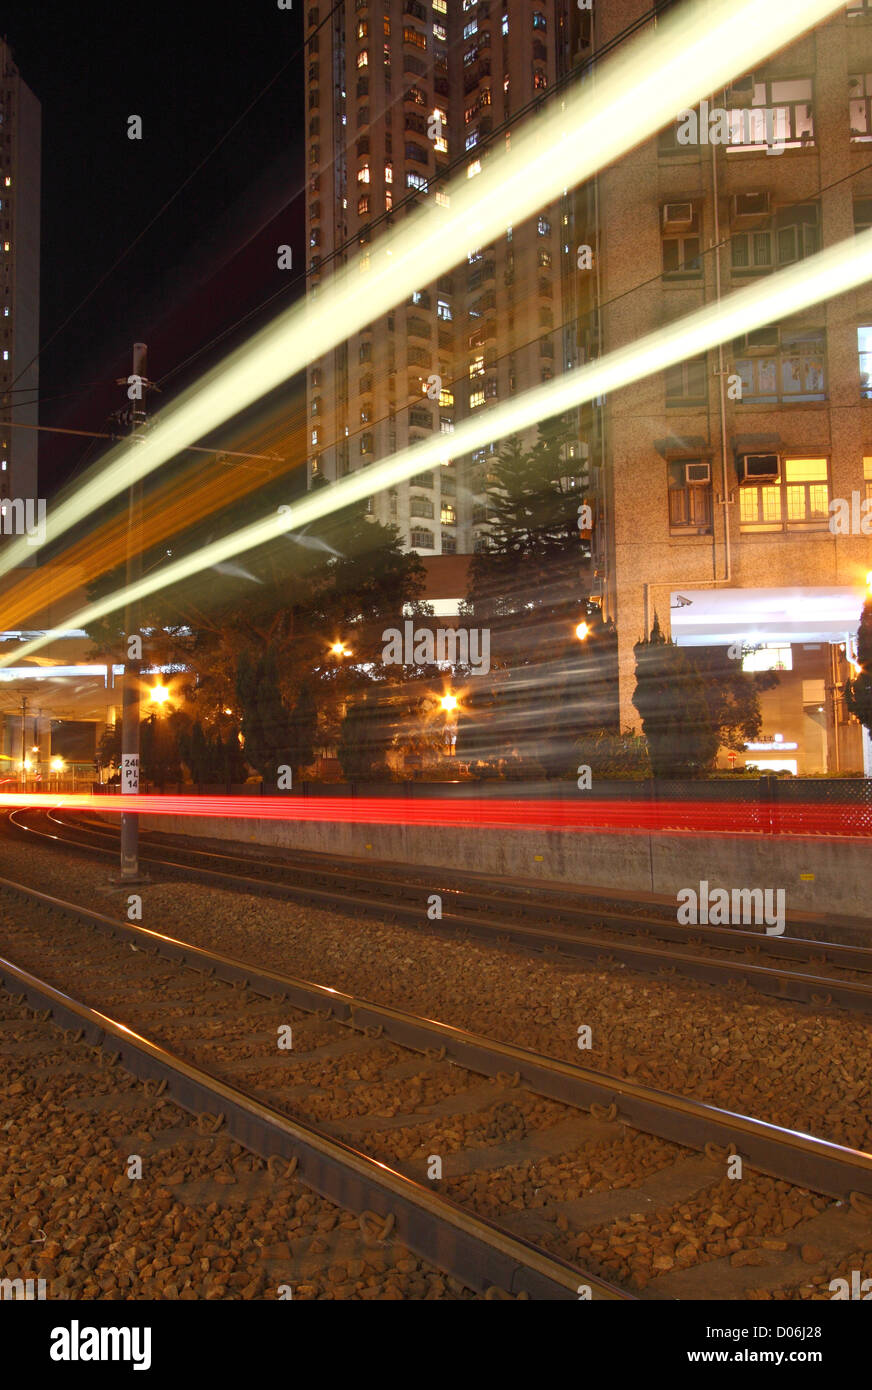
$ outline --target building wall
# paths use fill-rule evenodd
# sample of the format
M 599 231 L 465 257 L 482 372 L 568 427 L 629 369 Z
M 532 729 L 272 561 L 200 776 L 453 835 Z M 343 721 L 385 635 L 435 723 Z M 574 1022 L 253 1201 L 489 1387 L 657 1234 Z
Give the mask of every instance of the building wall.
M 11 418 L 18 424 L 35 426 L 38 422 L 38 405 L 12 405 L 13 401 L 36 400 L 39 381 L 38 361 L 33 361 L 39 350 L 39 306 L 41 127 L 40 105 L 17 72 L 8 46 L 0 40 L 0 238 L 0 402 L 4 418 Z M 4 498 L 37 499 L 37 473 L 38 435 L 35 429 L 10 429 L 0 425 L 0 515 Z M 0 545 L 9 543 L 0 520 Z M 7 394 L 15 383 L 15 395 Z
M 306 102 L 309 125 L 307 203 L 310 291 L 369 239 L 374 239 L 408 206 L 445 198 L 450 177 L 474 176 L 492 141 L 511 139 L 500 127 L 553 85 L 564 44 L 565 4 L 546 0 L 532 7 L 524 0 L 462 5 L 454 1 L 386 0 L 383 5 L 351 4 L 315 33 L 331 7 L 323 0 L 307 7 Z M 308 369 L 310 468 L 334 479 L 438 432 L 446 433 L 446 459 L 454 424 L 474 411 L 486 410 L 574 364 L 573 343 L 566 358 L 560 329 L 565 316 L 561 300 L 565 209 L 555 204 L 488 247 L 471 247 L 468 260 L 434 283 L 422 279 L 421 290 Z M 487 530 L 488 454 L 483 450 L 372 498 L 372 515 L 398 525 L 405 544 L 423 554 L 468 553 L 483 545 Z
M 832 535 L 825 515 L 752 533 L 742 521 L 737 456 L 742 452 L 777 452 L 783 459 L 825 458 L 828 498 L 872 492 L 872 400 L 862 396 L 857 326 L 872 323 L 872 291 L 864 287 L 783 321 L 781 331 L 807 340 L 793 355 L 807 386 L 819 361 L 826 377 L 821 400 L 749 401 L 753 392 L 743 380 L 743 400 L 729 399 L 730 375 L 752 374 L 759 385 L 770 349 L 724 344 L 725 397 L 722 427 L 718 352 L 706 354 L 702 392 L 688 378 L 684 395 L 668 400 L 665 372 L 613 394 L 605 409 L 606 454 L 603 486 L 608 570 L 605 607 L 618 624 L 622 724 L 635 728 L 633 644 L 649 629 L 655 612 L 668 632 L 671 592 L 682 587 L 762 587 L 861 586 L 872 559 L 869 537 Z M 754 74 L 754 82 L 811 81 L 814 139 L 801 139 L 803 112 L 795 109 L 791 131 L 799 143 L 779 154 L 706 144 L 667 147 L 658 139 L 647 141 L 599 177 L 600 269 L 604 352 L 613 351 L 717 299 L 717 254 L 723 295 L 746 286 L 764 272 L 744 273 L 735 262 L 765 249 L 791 263 L 790 245 L 801 244 L 805 253 L 834 244 L 872 221 L 872 174 L 868 169 L 870 142 L 850 139 L 848 77 L 872 70 L 872 23 L 841 13 L 773 58 Z M 709 524 L 683 530 L 670 523 L 668 491 L 670 468 L 693 459 L 711 463 L 712 482 Z M 597 46 L 602 46 L 648 9 L 636 0 L 616 0 L 595 15 Z M 667 274 L 665 240 L 696 236 L 702 269 Z M 692 229 L 663 228 L 663 207 L 690 202 L 698 222 Z M 770 212 L 739 217 L 737 194 L 768 193 Z M 710 104 L 736 110 L 744 97 L 716 94 Z M 766 105 L 784 105 L 784 89 L 766 90 Z M 693 247 L 679 240 L 678 263 L 692 261 Z M 808 333 L 825 333 L 820 355 Z M 866 101 L 866 134 L 872 137 L 872 117 Z M 817 223 L 796 209 L 813 206 Z M 792 351 L 783 344 L 779 372 Z M 692 442 L 676 450 L 676 438 Z

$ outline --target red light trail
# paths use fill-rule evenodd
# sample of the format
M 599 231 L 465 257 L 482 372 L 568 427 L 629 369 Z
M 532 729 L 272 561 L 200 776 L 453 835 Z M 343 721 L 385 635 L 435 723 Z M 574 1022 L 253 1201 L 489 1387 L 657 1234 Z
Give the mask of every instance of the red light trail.
M 659 803 L 633 799 L 623 801 L 465 798 L 450 801 L 441 798 L 343 797 L 301 798 L 242 796 L 27 794 L 2 793 L 0 805 L 12 808 L 40 808 L 152 815 L 194 816 L 228 819 L 454 827 L 472 829 L 550 830 L 567 833 L 688 834 L 866 837 L 872 836 L 872 820 L 862 807 L 849 803 L 811 804 L 692 802 Z

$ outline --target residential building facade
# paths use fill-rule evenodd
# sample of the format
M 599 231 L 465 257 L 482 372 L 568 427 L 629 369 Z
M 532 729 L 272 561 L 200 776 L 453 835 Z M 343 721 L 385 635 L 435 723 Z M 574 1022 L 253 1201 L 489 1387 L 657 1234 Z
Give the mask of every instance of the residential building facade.
M 0 424 L 0 545 L 8 544 L 10 536 L 23 533 L 24 501 L 30 498 L 32 511 L 37 494 L 38 425 L 40 241 L 41 117 L 40 104 L 20 76 L 7 43 L 0 38 L 0 414 L 4 420 L 14 420 L 19 429 Z
M 447 203 L 451 179 L 476 177 L 490 149 L 511 140 L 511 120 L 548 94 L 565 59 L 567 3 L 556 6 L 552 0 L 352 0 L 333 14 L 326 0 L 307 7 L 306 50 L 308 287 L 311 294 L 336 269 L 409 210 L 429 201 Z M 569 248 L 564 207 L 555 203 L 487 247 L 471 248 L 467 261 L 432 283 L 425 280 L 411 297 L 309 367 L 307 385 L 310 470 L 335 480 L 437 432 L 446 435 L 446 464 L 369 500 L 373 517 L 398 525 L 405 545 L 423 555 L 470 554 L 487 546 L 491 446 L 470 457 L 453 458 L 449 441 L 456 423 L 479 411 L 485 411 L 577 364 L 574 335 L 564 338 L 563 263 Z M 580 446 L 570 469 L 583 480 L 585 464 Z
M 863 768 L 862 728 L 845 710 L 843 691 L 872 555 L 872 514 L 864 527 L 863 504 L 872 497 L 872 286 L 861 286 L 613 393 L 589 419 L 598 503 L 594 548 L 604 614 L 618 626 L 622 727 L 636 727 L 634 643 L 650 631 L 655 615 L 680 645 L 727 645 L 746 668 L 778 670 L 780 686 L 762 697 L 764 735 L 737 762 L 797 772 L 856 771 Z M 576 196 L 578 235 L 595 246 L 594 349 L 607 354 L 872 226 L 872 5 L 855 2 L 750 73 L 736 74 L 734 82 L 603 172 Z M 652 12 L 643 0 L 610 0 L 593 8 L 594 47 L 600 51 Z

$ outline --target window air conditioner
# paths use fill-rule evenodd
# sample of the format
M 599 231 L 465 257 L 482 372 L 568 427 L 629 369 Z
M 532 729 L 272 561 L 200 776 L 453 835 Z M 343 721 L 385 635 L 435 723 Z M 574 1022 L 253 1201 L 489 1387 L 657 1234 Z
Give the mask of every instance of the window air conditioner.
M 768 191 L 762 192 L 749 192 L 736 194 L 733 199 L 733 220 L 749 217 L 755 217 L 768 214 L 770 210 L 770 199 Z
M 686 484 L 710 484 L 711 480 L 711 467 L 709 462 L 695 462 L 685 464 L 685 480 Z
M 662 213 L 663 227 L 673 229 L 690 227 L 694 219 L 694 208 L 692 202 L 681 202 L 677 203 L 668 203 L 663 206 Z
M 739 460 L 739 481 L 743 483 L 760 482 L 774 482 L 780 480 L 780 460 L 778 454 L 742 454 Z

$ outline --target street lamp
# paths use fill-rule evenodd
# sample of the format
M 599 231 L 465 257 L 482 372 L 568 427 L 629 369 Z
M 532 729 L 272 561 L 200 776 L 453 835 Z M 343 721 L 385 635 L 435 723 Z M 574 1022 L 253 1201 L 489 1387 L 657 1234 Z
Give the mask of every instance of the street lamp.
M 352 654 L 342 641 L 337 640 L 329 648 L 331 654 L 338 658 L 348 657 Z
M 151 689 L 150 694 L 151 702 L 158 705 L 162 705 L 168 702 L 170 696 L 170 692 L 166 686 L 158 684 Z
M 578 640 L 582 642 L 587 638 L 590 632 L 590 628 L 588 622 L 582 621 L 575 627 L 575 635 Z
M 442 708 L 446 713 L 452 711 L 457 708 L 458 704 L 457 697 L 450 692 L 442 697 L 440 703 Z

